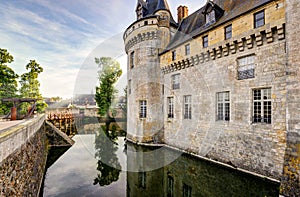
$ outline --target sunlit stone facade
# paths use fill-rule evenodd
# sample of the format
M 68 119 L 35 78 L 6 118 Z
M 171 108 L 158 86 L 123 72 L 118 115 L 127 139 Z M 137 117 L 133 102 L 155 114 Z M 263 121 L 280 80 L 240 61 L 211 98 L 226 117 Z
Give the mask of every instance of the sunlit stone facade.
M 162 4 L 167 5 L 166 1 L 148 1 L 138 1 L 139 19 L 128 28 L 124 35 L 125 46 L 128 57 L 128 82 L 129 86 L 128 103 L 128 139 L 137 142 L 161 142 L 201 156 L 226 163 L 233 166 L 280 180 L 284 171 L 287 182 L 299 183 L 299 157 L 291 156 L 299 154 L 299 106 L 299 53 L 299 39 L 296 35 L 299 28 L 299 12 L 295 7 L 299 7 L 299 3 L 285 0 L 239 1 L 219 0 L 209 1 L 201 8 L 188 16 L 184 16 L 179 23 L 174 23 L 168 6 L 158 7 Z M 291 173 L 287 165 L 292 165 L 295 173 Z M 140 116 L 145 109 L 147 114 L 145 118 Z M 155 3 L 157 10 L 153 9 Z M 289 30 L 294 33 L 289 34 Z

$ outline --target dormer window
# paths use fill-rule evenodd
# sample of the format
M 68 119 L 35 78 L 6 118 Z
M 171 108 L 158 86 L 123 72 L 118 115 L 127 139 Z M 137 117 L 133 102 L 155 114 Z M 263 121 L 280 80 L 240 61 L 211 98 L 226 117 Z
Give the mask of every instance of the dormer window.
M 216 22 L 215 16 L 215 12 L 216 11 L 212 10 L 208 13 L 206 13 L 206 18 L 205 16 L 206 20 L 206 23 L 207 25 L 212 24 Z
M 208 26 L 214 23 L 222 17 L 224 13 L 224 10 L 218 6 L 218 5 L 211 1 L 208 1 L 204 9 L 203 13 L 205 17 L 205 26 Z

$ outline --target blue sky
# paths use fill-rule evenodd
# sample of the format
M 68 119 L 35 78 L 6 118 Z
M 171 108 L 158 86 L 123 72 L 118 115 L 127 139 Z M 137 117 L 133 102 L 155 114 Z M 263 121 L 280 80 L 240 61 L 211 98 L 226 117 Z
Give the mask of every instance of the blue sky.
M 35 59 L 44 69 L 39 79 L 41 83 L 41 92 L 45 97 L 58 96 L 69 98 L 78 93 L 89 93 L 94 92 L 94 88 L 97 82 L 97 66 L 94 62 L 94 57 L 111 56 L 117 59 L 121 64 L 124 74 L 118 85 L 121 90 L 126 82 L 126 57 L 122 40 L 123 31 L 137 18 L 134 12 L 137 0 L 32 0 L 2 0 L 0 6 L 1 19 L 0 34 L 0 48 L 8 49 L 9 53 L 13 55 L 15 60 L 10 66 L 19 74 L 26 72 L 25 66 L 31 59 Z M 174 19 L 177 18 L 176 8 L 180 5 L 188 5 L 190 13 L 201 7 L 207 0 L 168 0 L 169 4 L 171 8 Z

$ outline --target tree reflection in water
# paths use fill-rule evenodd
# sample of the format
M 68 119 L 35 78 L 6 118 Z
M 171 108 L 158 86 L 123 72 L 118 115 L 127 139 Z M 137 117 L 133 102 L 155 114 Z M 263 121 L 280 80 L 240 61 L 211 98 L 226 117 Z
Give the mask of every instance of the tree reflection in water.
M 118 138 L 116 134 L 116 129 L 113 125 L 112 127 L 112 131 L 107 131 L 107 130 L 104 125 L 102 127 L 97 135 L 96 134 L 95 141 L 95 146 L 96 152 L 95 156 L 98 160 L 97 165 L 97 169 L 99 172 L 94 180 L 94 185 L 98 184 L 101 186 L 107 186 L 114 182 L 118 180 L 121 170 L 121 166 L 117 157 L 116 152 L 118 148 L 117 145 L 117 140 Z

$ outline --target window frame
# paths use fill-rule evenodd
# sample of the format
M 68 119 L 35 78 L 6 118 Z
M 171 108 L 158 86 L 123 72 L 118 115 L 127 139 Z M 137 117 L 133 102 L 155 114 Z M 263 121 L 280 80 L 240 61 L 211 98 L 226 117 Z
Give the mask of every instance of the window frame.
M 192 119 L 192 96 L 190 95 L 185 95 L 183 98 L 183 115 L 184 119 Z
M 232 38 L 232 24 L 228 25 L 224 28 L 224 36 L 225 40 L 227 40 L 231 38 Z M 230 28 L 230 31 L 228 31 L 228 28 Z M 229 35 L 231 36 L 228 36 Z
M 134 66 L 135 60 L 135 51 L 132 51 L 130 54 L 130 67 L 131 69 L 134 68 L 135 64 Z
M 185 55 L 190 55 L 191 51 L 190 44 L 186 44 L 185 47 Z
M 172 83 L 171 81 L 172 85 L 172 88 L 173 90 L 180 89 L 180 73 L 176 74 L 173 74 L 171 77 Z
M 205 13 L 205 25 L 207 25 L 207 26 L 216 22 L 216 13 L 214 9 L 209 10 L 211 11 Z
M 208 35 L 204 36 L 203 35 L 202 40 L 203 48 L 207 48 L 209 46 Z
M 167 117 L 170 118 L 174 118 L 174 97 L 167 97 Z
M 139 108 L 140 106 L 139 113 L 139 117 L 142 118 L 147 118 L 147 100 L 142 100 L 138 101 L 140 102 Z
M 167 197 L 173 197 L 174 195 L 174 178 L 168 175 L 167 180 Z
M 261 123 L 272 124 L 272 88 L 268 87 L 269 88 L 261 88 L 253 89 L 252 92 L 252 122 L 255 123 Z M 258 94 L 258 91 L 260 91 L 260 94 Z
M 183 191 L 183 197 L 192 197 L 192 187 L 184 183 L 183 184 L 183 188 L 182 193 Z
M 265 10 L 260 10 L 262 11 L 259 11 L 255 13 L 254 13 L 253 17 L 254 15 L 254 28 L 258 28 L 264 26 L 265 24 Z M 259 14 L 263 14 L 263 15 L 259 17 Z M 259 23 L 262 22 L 262 24 Z
M 176 50 L 173 50 L 172 53 L 172 61 L 175 61 L 176 59 Z
M 130 78 L 128 81 L 128 94 L 131 94 L 132 89 L 131 91 L 132 87 L 131 89 L 132 84 L 132 80 Z
M 141 171 L 139 172 L 138 173 L 138 184 L 139 188 L 141 188 L 145 189 L 146 187 L 146 172 Z
M 249 54 L 249 55 L 241 57 L 240 56 L 237 60 L 237 80 L 240 80 L 251 79 L 255 78 L 255 69 L 256 55 L 254 54 Z
M 230 121 L 230 93 L 229 91 L 226 91 L 222 92 L 217 92 L 216 95 L 216 120 L 219 121 Z

